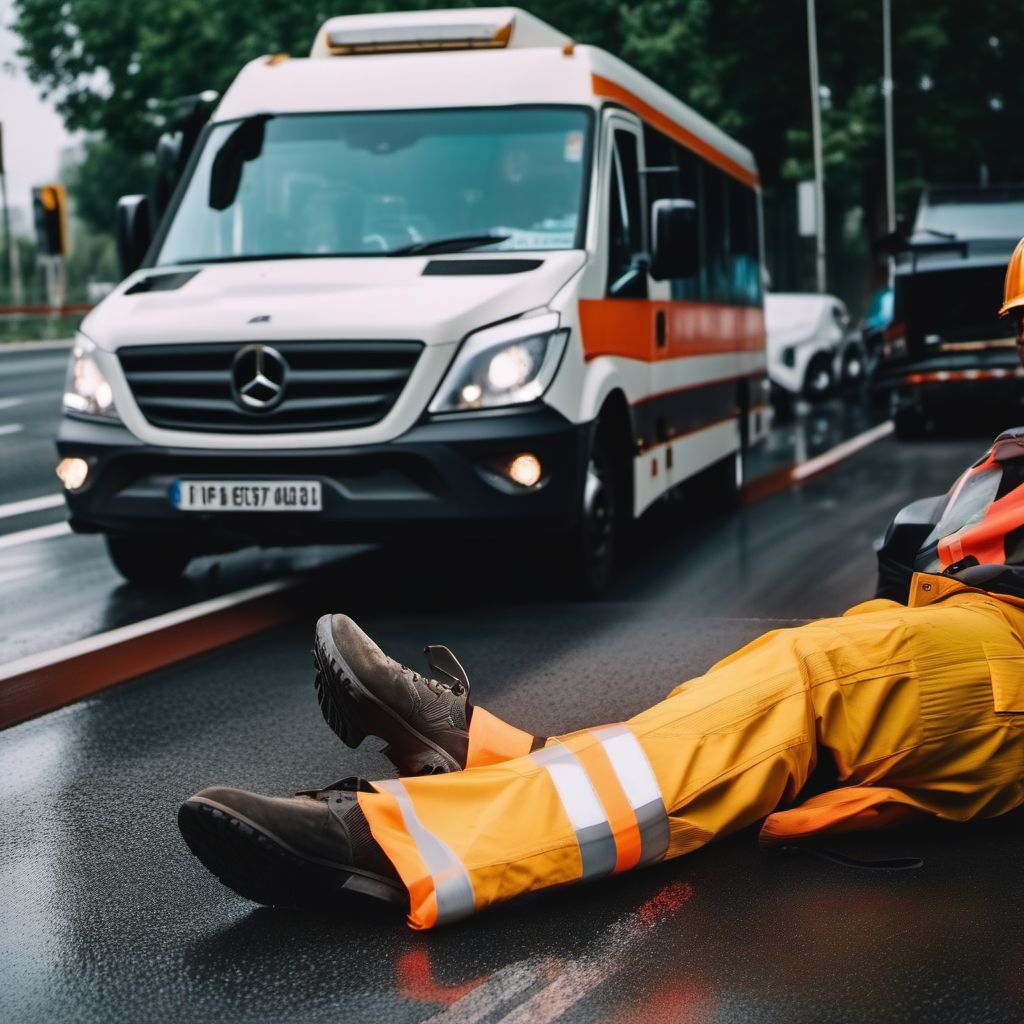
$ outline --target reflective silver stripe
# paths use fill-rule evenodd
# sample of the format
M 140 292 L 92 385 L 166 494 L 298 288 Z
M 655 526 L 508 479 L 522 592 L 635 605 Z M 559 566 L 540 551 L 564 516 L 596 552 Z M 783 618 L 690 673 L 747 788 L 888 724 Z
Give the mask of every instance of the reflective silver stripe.
M 373 787 L 394 797 L 400 809 L 405 827 L 415 843 L 418 851 L 432 877 L 437 903 L 437 924 L 446 924 L 473 914 L 475 907 L 474 893 L 469 875 L 461 861 L 444 841 L 424 827 L 418 818 L 406 788 L 400 780 L 373 781 Z
M 637 866 L 645 866 L 660 860 L 666 853 L 669 841 L 668 819 L 659 785 L 643 748 L 632 732 L 625 725 L 611 725 L 592 730 L 593 734 L 599 739 L 611 763 L 620 784 L 636 816 L 641 838 L 641 856 Z
M 566 814 L 575 832 L 580 851 L 582 868 L 581 879 L 588 880 L 611 874 L 615 867 L 617 856 L 614 836 L 601 803 L 586 772 L 572 752 L 558 742 L 528 755 L 538 764 L 546 769 L 557 791 Z

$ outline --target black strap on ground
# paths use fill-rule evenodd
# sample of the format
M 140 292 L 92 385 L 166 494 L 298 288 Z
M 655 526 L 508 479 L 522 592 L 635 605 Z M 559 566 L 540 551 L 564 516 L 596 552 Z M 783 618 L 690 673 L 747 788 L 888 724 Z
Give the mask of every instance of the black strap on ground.
M 851 856 L 829 848 L 803 844 L 790 844 L 776 848 L 779 854 L 807 855 L 848 868 L 863 870 L 879 870 L 892 871 L 921 869 L 924 865 L 924 860 L 919 857 L 909 856 L 903 857 L 870 859 Z

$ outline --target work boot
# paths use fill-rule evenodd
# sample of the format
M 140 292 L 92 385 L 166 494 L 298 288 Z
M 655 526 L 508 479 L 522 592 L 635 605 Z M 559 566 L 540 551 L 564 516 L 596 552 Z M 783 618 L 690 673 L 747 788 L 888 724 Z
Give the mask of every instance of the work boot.
M 449 679 L 447 683 L 424 677 L 388 657 L 348 616 L 326 614 L 317 622 L 314 651 L 315 683 L 323 716 L 334 732 L 350 747 L 357 747 L 368 734 L 380 737 L 388 744 L 384 752 L 404 776 L 458 771 L 465 767 L 468 747 L 468 718 L 471 712 L 468 680 L 457 660 L 445 647 L 433 646 L 426 649 L 432 668 Z
M 333 788 L 286 798 L 269 797 L 226 787 L 207 787 L 183 803 L 178 811 L 178 826 L 190 850 L 220 881 L 243 897 L 268 906 L 307 909 L 331 907 L 350 911 L 364 909 L 375 901 L 402 912 L 408 908 L 408 895 L 394 868 L 374 839 L 351 785 L 369 789 L 361 780 L 347 780 Z

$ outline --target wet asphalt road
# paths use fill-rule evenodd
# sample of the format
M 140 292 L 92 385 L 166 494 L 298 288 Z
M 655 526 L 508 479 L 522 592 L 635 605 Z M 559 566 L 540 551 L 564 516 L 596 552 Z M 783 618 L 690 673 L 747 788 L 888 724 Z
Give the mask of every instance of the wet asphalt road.
M 54 474 L 55 452 L 53 441 L 58 424 L 60 399 L 69 350 L 65 348 L 26 350 L 8 354 L 0 352 L 0 505 L 59 492 L 59 484 Z M 53 521 L 63 516 L 52 514 L 48 516 L 19 518 L 16 522 L 0 517 L 0 534 L 34 525 L 40 521 Z
M 349 611 L 391 653 L 418 666 L 423 642 L 447 642 L 469 668 L 476 700 L 533 732 L 553 733 L 629 716 L 740 644 L 767 629 L 842 610 L 873 591 L 871 540 L 906 500 L 943 490 L 985 443 L 977 439 L 910 445 L 884 440 L 821 480 L 705 523 L 689 501 L 663 505 L 644 523 L 627 571 L 606 603 L 564 603 L 514 565 L 452 556 L 399 566 L 375 552 L 344 559 L 306 590 L 310 617 L 111 690 L 0 734 L 0 1019 L 15 1021 L 506 1021 L 784 1022 L 937 1021 L 1019 1022 L 1024 1016 L 1024 818 L 1019 814 L 979 826 L 849 838 L 844 852 L 922 856 L 923 870 L 903 873 L 855 871 L 805 857 L 764 857 L 751 831 L 648 872 L 519 901 L 447 930 L 417 935 L 397 924 L 256 909 L 220 886 L 189 854 L 175 830 L 174 809 L 191 792 L 213 781 L 284 794 L 351 774 L 382 777 L 389 765 L 369 742 L 356 752 L 341 746 L 320 719 L 311 682 L 309 647 L 315 610 Z

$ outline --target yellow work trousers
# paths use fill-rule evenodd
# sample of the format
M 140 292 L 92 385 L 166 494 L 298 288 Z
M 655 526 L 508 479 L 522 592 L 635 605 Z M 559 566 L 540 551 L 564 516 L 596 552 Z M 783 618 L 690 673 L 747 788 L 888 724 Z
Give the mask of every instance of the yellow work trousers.
M 768 633 L 675 690 L 665 700 L 626 722 L 557 737 L 532 753 L 448 775 L 383 781 L 358 797 L 373 833 L 410 891 L 410 925 L 421 929 L 454 920 L 524 892 L 604 876 L 680 855 L 763 818 L 762 843 L 786 841 L 818 833 L 876 827 L 923 813 L 958 821 L 1004 813 L 1024 800 L 1024 609 L 1011 602 L 933 576 L 917 576 L 908 607 L 884 600 L 852 607 L 844 616 Z M 831 752 L 842 785 L 795 807 L 791 806 L 815 765 L 820 746 Z

